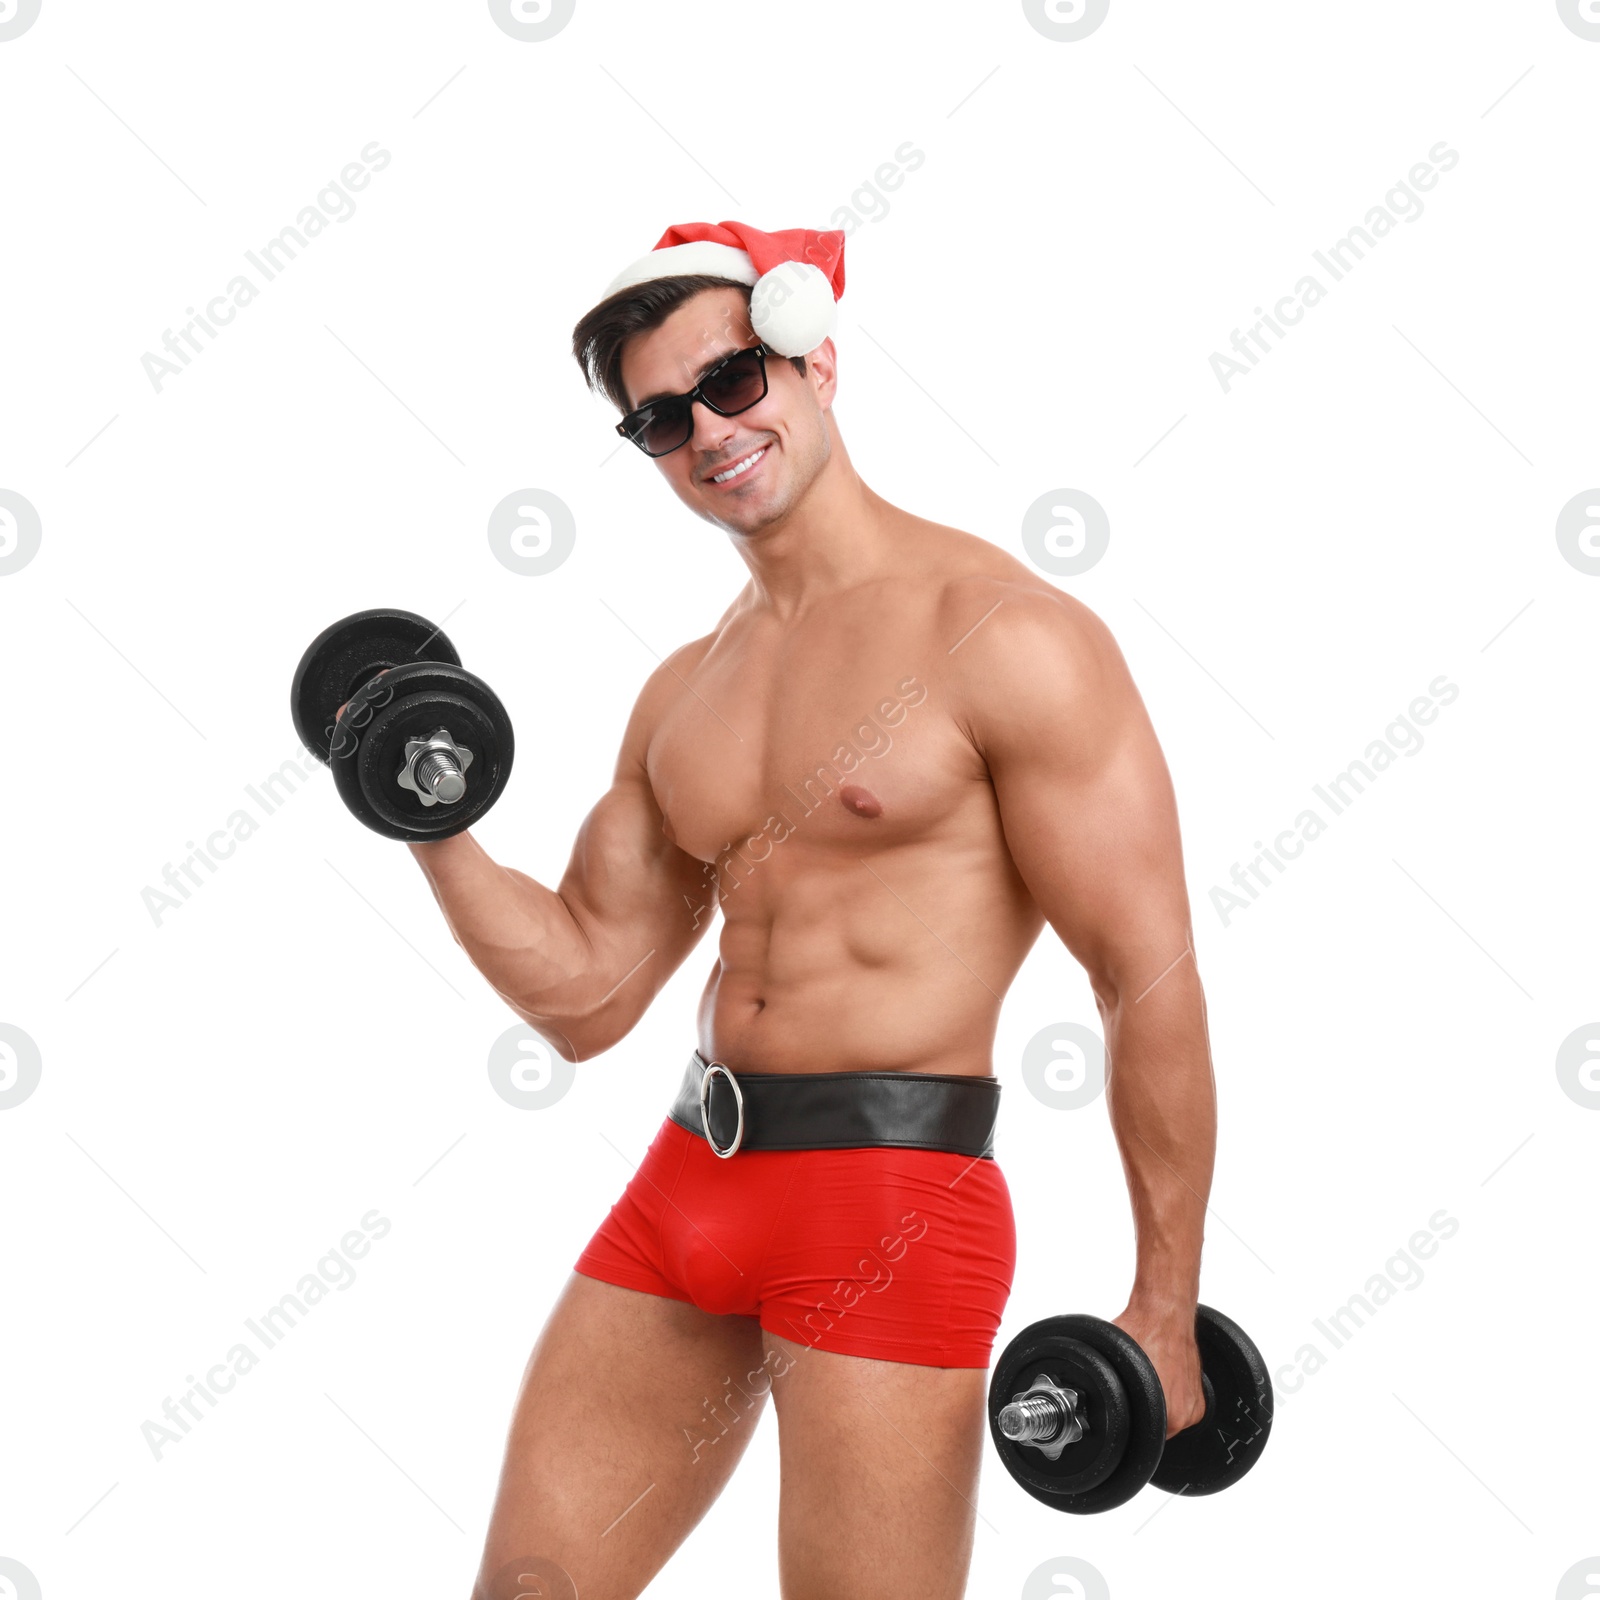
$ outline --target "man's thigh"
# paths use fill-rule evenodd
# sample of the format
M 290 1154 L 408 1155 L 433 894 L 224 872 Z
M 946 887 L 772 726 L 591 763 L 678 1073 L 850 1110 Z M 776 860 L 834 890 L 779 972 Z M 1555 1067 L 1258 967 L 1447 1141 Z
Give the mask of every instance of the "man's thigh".
M 988 1377 L 986 1368 L 945 1368 L 843 1355 L 793 1341 L 763 1330 L 779 1423 L 782 1480 L 778 1552 L 785 1600 L 956 1600 L 964 1594 L 972 1551 Z
M 761 1332 L 754 1318 L 712 1315 L 686 1303 L 605 1283 L 573 1273 L 535 1344 L 518 1394 L 474 1600 L 503 1600 L 532 1591 L 565 1600 L 561 1570 L 584 1600 L 629 1600 L 638 1595 L 714 1502 L 744 1452 L 764 1406 L 767 1378 Z M 529 1558 L 554 1564 L 546 1572 Z

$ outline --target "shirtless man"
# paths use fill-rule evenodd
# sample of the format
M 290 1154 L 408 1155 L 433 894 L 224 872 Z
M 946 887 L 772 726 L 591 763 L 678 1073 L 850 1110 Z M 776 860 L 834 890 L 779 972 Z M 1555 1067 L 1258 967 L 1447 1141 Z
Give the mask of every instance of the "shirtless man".
M 959 1135 L 882 1147 L 783 1147 L 767 1075 L 873 1073 L 964 1105 L 998 1103 L 991 1056 L 1002 996 L 1047 921 L 1090 976 L 1112 1065 L 1106 1095 L 1137 1222 L 1136 1277 L 1118 1323 L 1151 1355 L 1166 1394 L 1169 1437 L 1204 1413 L 1193 1326 L 1216 1122 L 1208 1043 L 1170 774 L 1121 652 L 1095 615 L 989 541 L 889 505 L 855 472 L 834 412 L 840 372 L 832 338 L 813 344 L 770 313 L 752 323 L 754 267 L 788 251 L 842 287 L 842 233 L 766 235 L 737 224 L 690 224 L 664 237 L 719 241 L 727 254 L 654 255 L 656 276 L 608 296 L 574 331 L 589 380 L 631 416 L 627 424 L 679 501 L 729 537 L 751 577 L 712 630 L 670 654 L 644 683 L 623 737 L 611 787 L 586 818 L 556 890 L 492 861 L 469 833 L 411 847 L 458 942 L 493 986 L 565 1061 L 585 1061 L 619 1044 L 722 911 L 685 1088 L 624 1194 L 570 1276 L 532 1352 L 517 1399 L 474 1600 L 542 1592 L 608 1600 L 637 1596 L 713 1504 L 747 1446 L 770 1392 L 780 1423 L 779 1561 L 785 1600 L 932 1600 L 964 1594 L 973 1543 L 990 1348 L 1010 1289 L 1016 1238 L 999 1165 Z M 767 1088 L 767 1146 L 758 1147 L 756 1088 Z M 827 1129 L 838 1110 L 810 1108 L 808 1127 Z M 729 1074 L 747 1085 L 742 1123 Z M 887 1129 L 899 1110 L 861 1111 Z

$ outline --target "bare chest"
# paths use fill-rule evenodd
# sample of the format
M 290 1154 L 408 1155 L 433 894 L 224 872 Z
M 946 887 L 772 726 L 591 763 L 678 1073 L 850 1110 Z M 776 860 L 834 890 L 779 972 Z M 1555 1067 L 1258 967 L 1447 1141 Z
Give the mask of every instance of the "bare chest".
M 876 849 L 925 837 L 947 819 L 955 796 L 971 783 L 978 757 L 953 722 L 941 695 L 937 663 L 909 632 L 858 623 L 813 631 L 783 644 L 720 640 L 694 672 L 652 739 L 646 763 L 668 837 L 686 852 L 709 863 L 731 847 L 758 860 L 786 841 L 803 840 L 807 851 Z

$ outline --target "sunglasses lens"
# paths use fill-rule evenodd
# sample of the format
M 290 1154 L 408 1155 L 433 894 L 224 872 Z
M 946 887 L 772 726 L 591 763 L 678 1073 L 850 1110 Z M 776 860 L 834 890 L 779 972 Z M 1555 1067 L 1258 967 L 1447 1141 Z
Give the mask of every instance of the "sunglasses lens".
M 698 385 L 700 398 L 718 414 L 732 416 L 755 405 L 768 391 L 760 346 L 733 355 Z M 649 403 L 623 419 L 628 436 L 648 454 L 659 457 L 680 447 L 691 437 L 693 426 L 689 402 L 685 396 L 673 396 Z
M 701 387 L 702 397 L 715 409 L 725 415 L 732 415 L 749 408 L 763 398 L 766 392 L 765 374 L 759 349 L 750 349 L 733 356 L 719 369 L 705 379 Z
M 674 397 L 643 408 L 630 420 L 630 436 L 649 454 L 654 456 L 668 453 L 686 442 L 691 433 L 688 406 L 682 399 Z

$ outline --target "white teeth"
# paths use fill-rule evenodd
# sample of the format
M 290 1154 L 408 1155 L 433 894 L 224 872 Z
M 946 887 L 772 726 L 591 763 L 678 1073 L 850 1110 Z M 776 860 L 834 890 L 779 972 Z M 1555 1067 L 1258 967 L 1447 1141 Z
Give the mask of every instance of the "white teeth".
M 733 467 L 714 476 L 712 481 L 720 484 L 740 475 L 754 465 L 765 452 L 766 447 L 762 447 L 748 457 L 744 458 Z

